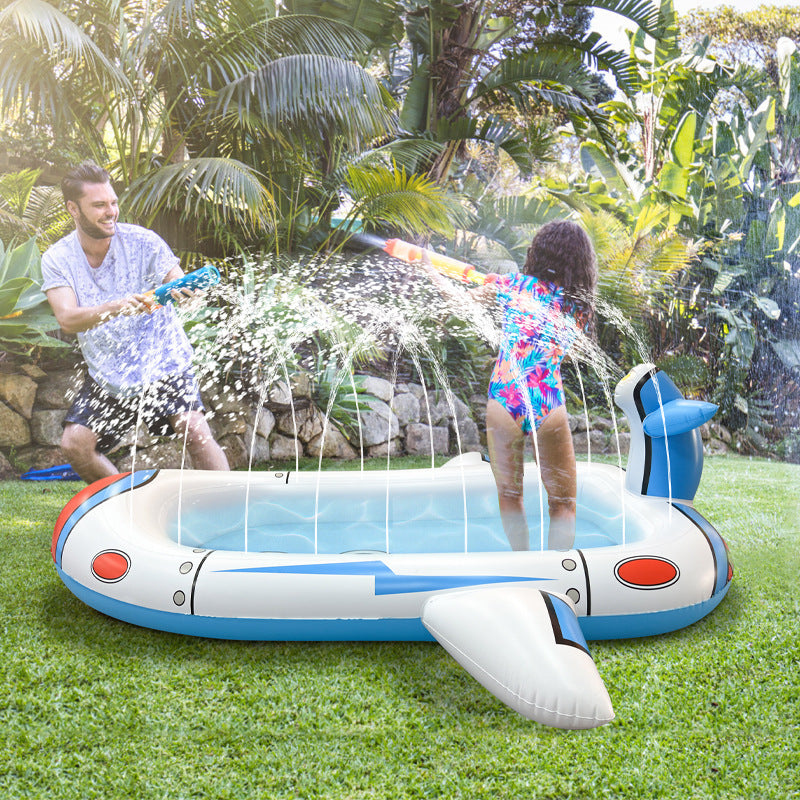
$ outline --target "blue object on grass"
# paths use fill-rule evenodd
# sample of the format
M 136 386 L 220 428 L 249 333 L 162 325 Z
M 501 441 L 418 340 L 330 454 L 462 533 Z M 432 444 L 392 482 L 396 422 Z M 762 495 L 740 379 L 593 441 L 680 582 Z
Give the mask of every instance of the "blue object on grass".
M 19 477 L 22 480 L 43 481 L 66 480 L 74 481 L 81 480 L 80 476 L 73 470 L 70 464 L 63 464 L 40 470 L 29 470 Z

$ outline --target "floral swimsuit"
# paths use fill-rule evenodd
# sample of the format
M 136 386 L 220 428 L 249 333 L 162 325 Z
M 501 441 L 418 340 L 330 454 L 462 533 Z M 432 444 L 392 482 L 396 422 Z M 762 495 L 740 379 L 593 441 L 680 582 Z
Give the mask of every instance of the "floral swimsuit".
M 501 275 L 492 275 L 489 280 L 498 288 L 496 296 L 503 313 L 502 339 L 500 351 L 490 380 L 488 396 L 498 402 L 509 412 L 525 433 L 532 432 L 532 422 L 537 430 L 550 412 L 565 403 L 561 374 L 561 363 L 565 354 L 577 335 L 578 328 L 572 304 L 564 299 L 563 288 L 517 272 Z

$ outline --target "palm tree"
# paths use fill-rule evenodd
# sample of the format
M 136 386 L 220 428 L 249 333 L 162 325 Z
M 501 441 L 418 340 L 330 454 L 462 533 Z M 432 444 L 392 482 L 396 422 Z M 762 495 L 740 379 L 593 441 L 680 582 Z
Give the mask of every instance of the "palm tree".
M 562 12 L 598 8 L 610 9 L 634 22 L 650 35 L 660 36 L 659 9 L 649 0 L 570 0 L 564 3 L 551 0 L 536 4 L 506 0 L 471 0 L 457 4 L 439 0 L 424 4 L 386 0 L 361 0 L 356 7 L 305 0 L 289 0 L 287 6 L 296 12 L 316 12 L 347 20 L 371 39 L 375 53 L 387 53 L 387 71 L 402 104 L 400 120 L 405 131 L 429 137 L 441 145 L 424 166 L 429 176 L 444 183 L 465 140 L 473 139 L 488 141 L 507 152 L 523 166 L 527 163 L 525 132 L 520 126 L 486 111 L 501 104 L 509 105 L 525 116 L 537 105 L 544 103 L 568 116 L 582 128 L 591 123 L 609 148 L 613 146 L 606 114 L 597 106 L 598 82 L 592 68 L 610 69 L 622 91 L 633 91 L 637 75 L 628 55 L 615 51 L 594 32 L 578 40 L 558 32 L 532 38 L 526 32 L 534 15 L 548 15 L 551 20 Z M 393 37 L 397 36 L 398 18 L 403 22 L 403 47 L 398 47 Z
M 363 35 L 338 21 L 306 15 L 286 15 L 248 0 L 168 0 L 160 2 L 96 0 L 89 6 L 68 1 L 14 0 L 0 12 L 0 107 L 6 113 L 27 117 L 55 129 L 80 129 L 96 161 L 108 163 L 126 191 L 122 198 L 129 215 L 148 223 L 168 215 L 229 244 L 262 243 L 266 231 L 275 236 L 283 213 L 290 214 L 288 244 L 339 203 L 336 186 L 329 183 L 342 166 L 377 141 L 394 137 L 396 125 L 393 101 L 384 88 L 356 60 L 368 45 Z

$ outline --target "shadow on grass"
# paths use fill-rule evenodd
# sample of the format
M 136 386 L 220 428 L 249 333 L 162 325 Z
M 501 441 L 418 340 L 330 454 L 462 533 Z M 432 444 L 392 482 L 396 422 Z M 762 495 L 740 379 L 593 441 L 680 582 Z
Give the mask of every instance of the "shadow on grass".
M 365 642 L 247 641 L 212 639 L 165 632 L 140 627 L 111 618 L 85 605 L 58 583 L 41 594 L 41 616 L 47 637 L 59 649 L 69 651 L 83 662 L 88 670 L 98 669 L 102 673 L 116 664 L 123 674 L 131 663 L 146 661 L 154 671 L 183 675 L 190 680 L 205 675 L 219 678 L 233 674 L 243 674 L 256 681 L 267 675 L 293 675 L 297 681 L 312 680 L 314 676 L 333 685 L 360 675 L 366 690 L 415 702 L 445 717 L 457 710 L 473 709 L 480 713 L 508 712 L 505 708 L 468 675 L 436 642 Z M 349 684 L 342 683 L 342 693 L 349 692 Z

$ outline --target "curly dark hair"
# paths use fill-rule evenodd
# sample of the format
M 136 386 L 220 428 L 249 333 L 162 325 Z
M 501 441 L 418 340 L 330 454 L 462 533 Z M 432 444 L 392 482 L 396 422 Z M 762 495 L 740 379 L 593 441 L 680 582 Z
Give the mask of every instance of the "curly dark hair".
M 109 183 L 111 179 L 109 173 L 104 169 L 88 159 L 72 169 L 61 181 L 61 189 L 65 203 L 69 201 L 77 202 L 84 195 L 84 184 L 102 184 Z
M 534 276 L 545 282 L 555 284 L 563 289 L 566 297 L 585 306 L 590 306 L 595 293 L 597 280 L 596 258 L 592 244 L 585 230 L 575 222 L 568 220 L 559 220 L 545 224 L 535 235 L 528 250 L 523 270 L 526 275 Z

